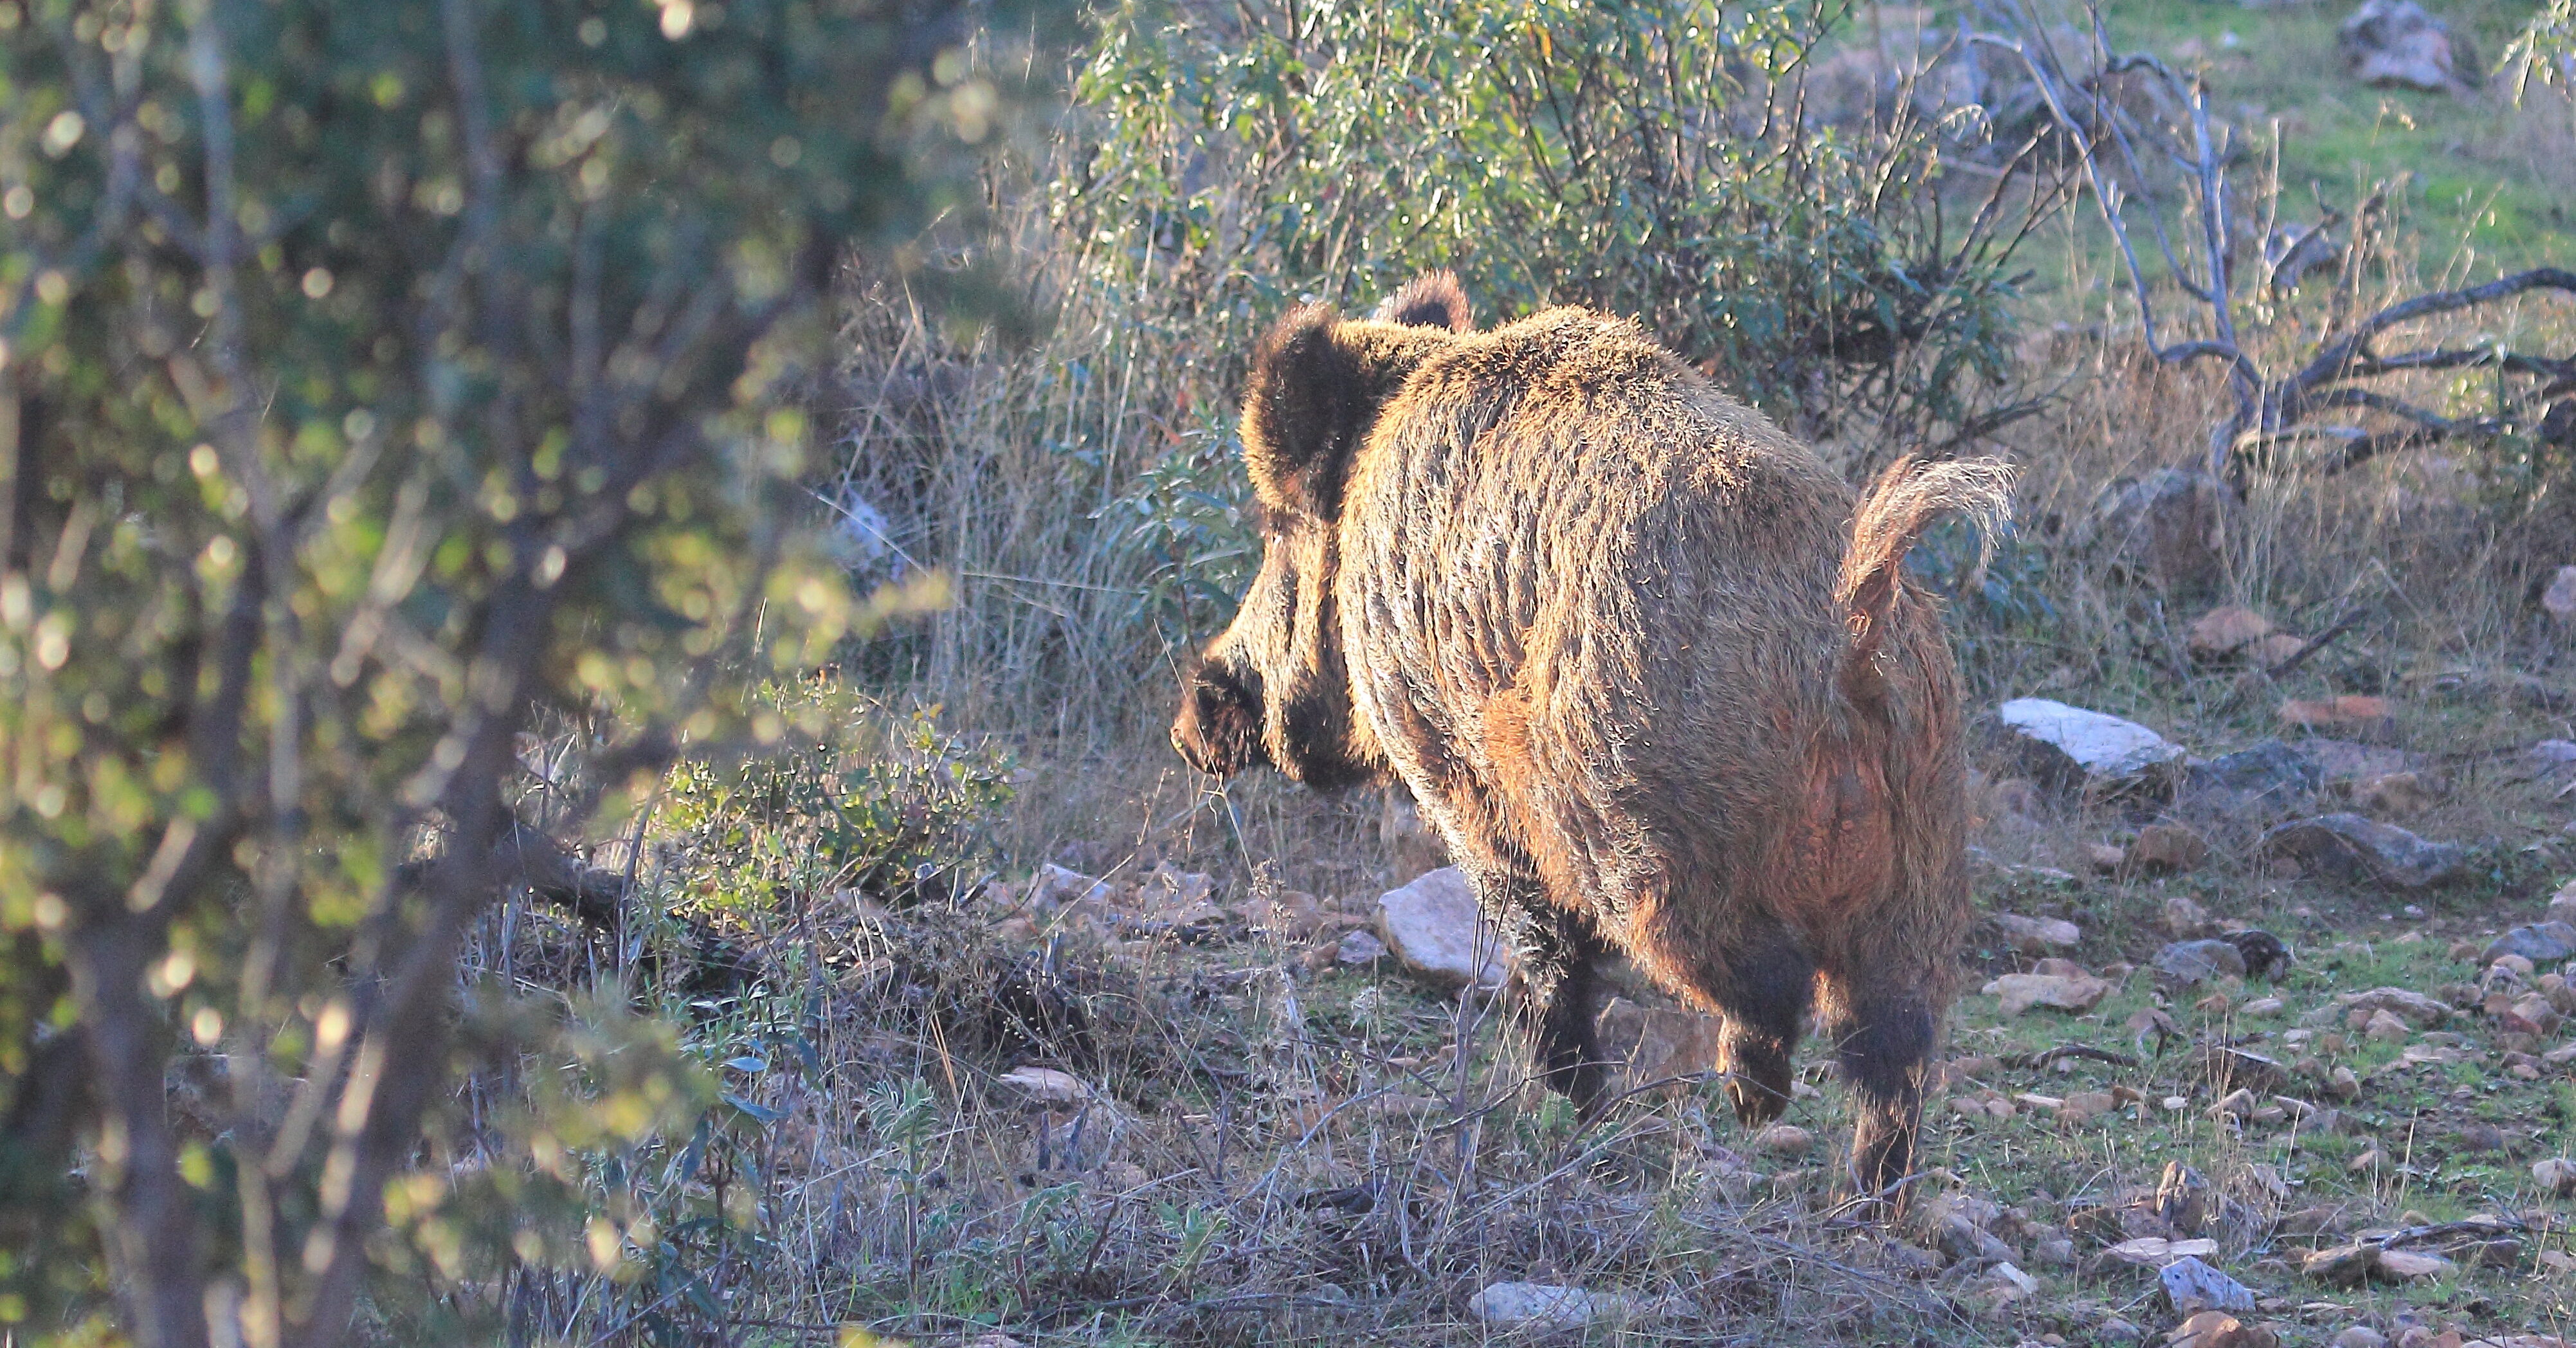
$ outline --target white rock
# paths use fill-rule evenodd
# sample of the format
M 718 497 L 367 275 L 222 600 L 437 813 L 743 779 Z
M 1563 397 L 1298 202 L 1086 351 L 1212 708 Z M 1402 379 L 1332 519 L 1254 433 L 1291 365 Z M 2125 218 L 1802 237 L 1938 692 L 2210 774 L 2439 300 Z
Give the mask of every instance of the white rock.
M 2010 1262 L 2001 1262 L 1988 1269 L 1986 1276 L 1986 1296 L 1992 1305 L 2006 1305 L 2036 1296 L 2040 1289 L 2037 1279 Z
M 2005 702 L 1996 709 L 1995 718 L 2009 736 L 2022 741 L 2034 769 L 2063 783 L 2072 775 L 2080 786 L 2117 784 L 2161 772 L 2179 772 L 2186 751 L 2149 729 L 2124 719 L 2043 698 L 2021 698 Z
M 2034 1007 L 2045 1007 L 2082 1014 L 2089 1012 L 2102 1001 L 2111 989 L 2106 980 L 2086 974 L 2013 973 L 2000 976 L 1984 985 L 1983 992 L 1999 998 L 2001 1014 L 2015 1018 Z
M 2561 566 L 2542 596 L 2542 607 L 2561 624 L 2576 626 L 2576 566 Z
M 1016 1088 L 1033 1100 L 1049 1103 L 1064 1104 L 1077 1103 L 1091 1096 L 1090 1088 L 1078 1078 L 1057 1069 L 1037 1066 L 1022 1066 L 1013 1069 L 1000 1078 L 1002 1084 Z
M 2081 943 L 2082 933 L 2076 924 L 2062 919 L 2025 917 L 2017 914 L 1999 912 L 1992 915 L 1992 920 L 2013 948 L 2027 954 L 2046 955 L 2077 948 Z
M 1509 973 L 1513 957 L 1492 925 L 1484 921 L 1463 872 L 1452 866 L 1430 871 L 1402 887 L 1380 896 L 1378 925 L 1390 949 L 1406 967 L 1438 983 L 1452 988 L 1470 983 L 1485 989 L 1500 989 Z
M 1063 906 L 1087 901 L 1094 904 L 1106 904 L 1112 896 L 1113 890 L 1104 882 L 1049 862 L 1038 867 L 1029 886 L 1028 899 L 1031 906 L 1040 913 L 1050 913 Z
M 1513 1281 L 1489 1284 L 1469 1299 L 1467 1309 L 1476 1320 L 1489 1325 L 1570 1328 L 1583 1326 L 1598 1318 L 1614 1317 L 1630 1310 L 1630 1299 L 1616 1294 L 1597 1293 L 1576 1287 Z

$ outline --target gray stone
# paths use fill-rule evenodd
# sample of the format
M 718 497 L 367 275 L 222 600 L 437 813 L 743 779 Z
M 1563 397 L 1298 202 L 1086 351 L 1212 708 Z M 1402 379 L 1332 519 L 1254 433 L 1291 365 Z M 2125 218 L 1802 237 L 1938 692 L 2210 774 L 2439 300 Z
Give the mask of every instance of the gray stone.
M 2576 742 L 2562 739 L 2544 739 L 2528 747 L 2519 758 L 2516 775 L 2529 779 L 2546 779 L 2576 773 Z
M 1616 1293 L 1595 1292 L 1570 1286 L 1504 1280 L 1488 1285 L 1469 1298 L 1467 1309 L 1476 1320 L 1487 1325 L 1549 1329 L 1576 1329 L 1597 1320 L 1632 1317 L 1644 1309 L 1636 1298 Z
M 2551 582 L 2544 591 L 2541 601 L 2543 609 L 2561 625 L 2576 626 L 2576 566 L 2562 566 L 2556 571 Z
M 2154 958 L 2153 967 L 2161 984 L 2187 987 L 2225 975 L 2244 976 L 2248 966 L 2237 945 L 2222 939 L 2204 939 L 2169 943 Z
M 2185 813 L 2207 817 L 2264 820 L 2305 812 L 2313 807 L 2315 794 L 2324 782 L 2315 760 L 2277 739 L 2268 739 L 2241 751 L 2190 764 L 2177 804 Z
M 2367 745 L 2328 738 L 2304 740 L 2297 748 L 2315 766 L 2321 785 L 2331 787 L 2347 783 L 2354 784 L 2400 772 L 2425 772 L 2431 770 L 2432 763 L 2421 755 L 2394 748 Z
M 1992 915 L 1992 920 L 2012 948 L 2026 954 L 2041 956 L 2074 949 L 2080 945 L 2083 934 L 2076 924 L 2062 919 L 2025 917 L 2017 914 L 1999 912 Z
M 2213 1310 L 2250 1313 L 2256 1309 L 2256 1297 L 2251 1289 L 2195 1256 L 2186 1256 L 2172 1262 L 2159 1271 L 2159 1280 L 2175 1312 L 2187 1316 L 2200 1310 Z
M 2538 964 L 2560 961 L 2576 954 L 2576 927 L 2564 921 L 2552 920 L 2540 923 L 2516 926 L 2504 932 L 2487 946 L 2480 961 L 2489 964 L 2506 955 L 2516 955 Z
M 1999 705 L 1985 726 L 1986 736 L 2034 778 L 2056 789 L 2098 795 L 2137 785 L 2168 785 L 2182 770 L 2184 750 L 2144 726 L 2120 718 L 2043 698 L 2018 698 Z
M 2337 46 L 2350 75 L 2374 87 L 2412 89 L 2425 92 L 2456 92 L 2479 83 L 2480 66 L 2465 42 L 2413 0 L 2368 0 L 2338 28 Z
M 2191 589 L 2208 586 L 2223 576 L 2225 526 L 2234 496 L 2222 481 L 2204 472 L 2162 469 L 2138 478 L 2120 478 L 2104 488 L 2075 532 L 2077 545 L 2095 550 L 2122 571 L 2166 588 Z
M 1383 958 L 1389 953 L 1385 942 L 1372 933 L 1362 930 L 1353 930 L 1344 934 L 1338 945 L 1335 958 L 1339 964 L 1356 967 L 1370 965 Z
M 1511 968 L 1512 955 L 1496 930 L 1483 919 L 1463 871 L 1443 866 L 1381 896 L 1378 915 L 1380 931 L 1393 955 L 1409 970 L 1438 985 L 1452 989 L 1469 984 L 1489 990 L 1502 988 Z
M 2366 882 L 2393 889 L 2417 889 L 2442 884 L 2458 877 L 2467 865 L 2467 849 L 2455 844 L 2430 842 L 2402 828 L 2349 813 L 2336 813 L 2282 824 L 2264 833 L 2258 845 L 2258 855 L 2292 859 L 2308 870 L 2349 882 Z
M 2010 1262 L 2015 1252 L 1997 1237 L 1980 1228 L 1964 1216 L 1953 1214 L 1945 1219 L 1936 1237 L 1938 1248 L 1954 1267 L 1963 1264 L 1979 1267 Z

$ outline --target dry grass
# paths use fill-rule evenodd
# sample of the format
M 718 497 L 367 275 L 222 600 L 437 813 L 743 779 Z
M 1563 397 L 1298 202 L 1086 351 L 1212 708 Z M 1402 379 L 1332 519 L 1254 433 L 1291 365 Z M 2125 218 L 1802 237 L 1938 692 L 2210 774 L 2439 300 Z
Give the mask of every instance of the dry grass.
M 900 914 L 844 891 L 746 919 L 777 976 L 735 1003 L 662 1007 L 705 1061 L 753 1051 L 773 1065 L 726 1081 L 777 1119 L 738 1130 L 721 1166 L 684 1167 L 685 1138 L 639 1152 L 609 1185 L 668 1235 L 694 1217 L 730 1216 L 656 1252 L 635 1238 L 615 1273 L 522 1271 L 482 1292 L 533 1341 L 738 1342 L 831 1339 L 842 1325 L 947 1342 L 998 1327 L 1025 1341 L 1073 1343 L 1473 1343 L 1489 1336 L 1462 1308 L 1493 1279 L 1570 1283 L 1638 1298 L 1593 1331 L 1603 1342 L 2004 1342 L 2049 1329 L 2082 1335 L 2112 1309 L 2153 1320 L 2127 1283 L 2066 1279 L 2045 1304 L 1987 1313 L 1974 1273 L 1926 1280 L 1909 1250 L 1836 1206 L 1827 1155 L 1753 1168 L 1710 1083 L 1636 1099 L 1588 1131 L 1528 1081 L 1505 1009 L 1429 995 L 1394 974 L 1333 971 L 1304 940 L 1234 928 L 1222 939 L 1029 927 L 1004 896 Z M 952 340 L 891 288 L 860 286 L 842 395 L 851 449 L 838 483 L 882 510 L 896 555 L 958 578 L 957 606 L 868 654 L 857 672 L 898 699 L 940 704 L 949 729 L 1010 744 L 1023 763 L 1016 800 L 983 840 L 1009 881 L 1049 861 L 1124 883 L 1163 867 L 1208 874 L 1230 904 L 1296 889 L 1353 921 L 1392 877 L 1373 794 L 1323 799 L 1262 779 L 1215 794 L 1161 747 L 1177 651 L 1150 604 L 1161 553 L 1134 533 L 1158 471 L 1182 486 L 1220 483 L 1233 316 L 1194 316 L 1170 295 L 1104 290 L 1078 246 L 1052 240 L 1030 215 L 1017 268 L 1054 320 L 1029 350 Z M 2150 368 L 2124 334 L 2061 331 L 2028 343 L 2025 375 L 2062 380 L 2065 396 L 2003 446 L 2021 465 L 2027 575 L 2054 617 L 2008 624 L 1961 612 L 1972 676 L 1984 697 L 2039 692 L 2136 716 L 2209 753 L 2269 734 L 2269 699 L 2231 703 L 2229 677 L 2175 669 L 2180 627 L 2211 602 L 2245 602 L 2305 631 L 2361 607 L 2368 624 L 2280 692 L 2376 690 L 2430 664 L 2535 671 L 2566 685 L 2566 639 L 2533 619 L 2527 584 L 2570 545 L 2547 522 L 2560 503 L 2470 450 L 2393 457 L 2340 477 L 2261 479 L 2229 526 L 2226 580 L 2208 595 L 2170 596 L 2122 579 L 2073 545 L 2074 525 L 2113 478 L 2196 459 L 2219 408 L 2215 377 Z M 2019 1134 L 1940 1123 L 1927 1192 L 2002 1195 L 2035 1231 L 2187 1159 L 2237 1197 L 2234 1249 L 2264 1247 L 2284 1201 L 2257 1181 L 2258 1149 L 2194 1114 L 2132 1136 Z M 2035 890 L 2010 869 L 1981 880 L 1980 902 L 2081 920 L 2094 964 L 2153 951 L 2164 888 L 2144 879 Z M 2269 880 L 2246 856 L 2224 855 L 2196 894 L 2316 949 L 2378 918 L 2379 904 Z M 505 956 L 488 933 L 476 969 L 531 983 L 619 985 L 619 959 L 535 922 Z M 2463 837 L 2543 831 L 2563 809 L 2461 768 L 2454 797 L 2417 826 Z M 2410 702 L 2403 731 L 2428 749 L 2571 733 L 2564 715 Z M 2077 812 L 1979 840 L 2003 863 L 2063 865 L 2140 821 L 2114 811 Z M 1027 1064 L 1070 1072 L 1086 1094 L 1047 1106 L 1001 1078 Z M 2448 906 L 2436 921 L 2485 926 L 2522 877 Z M 2191 1088 L 2172 1063 L 2062 1082 Z M 1794 1116 L 1831 1140 L 1848 1125 L 1829 1083 Z M 2018 1043 L 2033 1030 L 1961 1021 L 1959 1052 Z M 2314 337 L 2286 314 L 2257 337 L 2274 363 Z M 1233 566 L 1212 534 L 1186 566 L 1211 579 Z M 2410 1194 L 2355 1194 L 2355 1210 L 2394 1215 Z M 2481 323 L 2563 325 L 2539 305 Z M 799 1067 L 774 1048 L 784 1025 L 812 1051 Z

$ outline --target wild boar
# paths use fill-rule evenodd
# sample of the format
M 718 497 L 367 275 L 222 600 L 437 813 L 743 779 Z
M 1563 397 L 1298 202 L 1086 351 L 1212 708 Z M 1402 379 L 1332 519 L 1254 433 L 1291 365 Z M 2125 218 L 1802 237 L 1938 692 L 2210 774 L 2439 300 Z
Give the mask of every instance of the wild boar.
M 1967 822 L 1957 676 L 1935 601 L 1902 575 L 1901 560 L 1934 520 L 1958 511 L 1993 529 L 2008 515 L 2009 470 L 1992 460 L 1898 464 L 1858 496 L 1822 460 L 1621 318 L 1561 307 L 1478 333 L 1454 278 L 1433 273 L 1358 321 L 1312 305 L 1287 314 L 1258 345 L 1249 369 L 1240 441 L 1262 514 L 1265 556 L 1234 621 L 1190 673 L 1171 739 L 1193 767 L 1224 776 L 1263 761 L 1313 788 L 1397 778 L 1409 788 L 1519 955 L 1544 1079 L 1594 1111 L 1609 1080 L 1595 1036 L 1596 958 L 1615 948 L 1677 997 L 1720 1016 L 1728 1096 L 1745 1126 L 1776 1120 L 1790 1097 L 1791 1050 L 1817 1011 L 1860 1107 L 1850 1169 L 1864 1192 L 1885 1192 L 1910 1171 L 1924 1066 L 1957 985 L 1957 947 L 1970 917 L 1963 854 Z

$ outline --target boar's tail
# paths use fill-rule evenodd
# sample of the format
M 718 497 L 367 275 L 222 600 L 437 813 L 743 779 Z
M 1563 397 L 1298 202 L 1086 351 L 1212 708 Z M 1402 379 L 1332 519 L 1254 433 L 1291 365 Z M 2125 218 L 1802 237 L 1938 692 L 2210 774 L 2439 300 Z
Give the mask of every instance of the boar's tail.
M 1847 675 L 1870 669 L 1883 641 L 1898 590 L 1902 560 L 1931 525 L 1952 514 L 1967 516 L 1980 530 L 1982 566 L 1997 531 L 2009 521 L 2013 468 L 1998 459 L 1977 459 L 1924 462 L 1908 458 L 1888 467 L 1864 492 L 1854 516 L 1852 541 L 1836 589 L 1852 639 L 1845 665 Z

